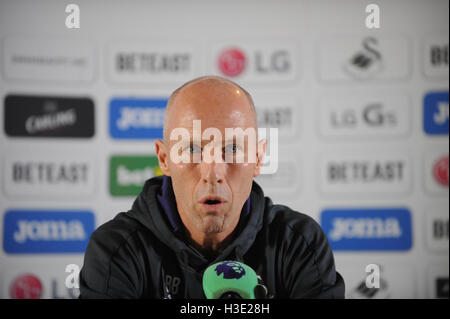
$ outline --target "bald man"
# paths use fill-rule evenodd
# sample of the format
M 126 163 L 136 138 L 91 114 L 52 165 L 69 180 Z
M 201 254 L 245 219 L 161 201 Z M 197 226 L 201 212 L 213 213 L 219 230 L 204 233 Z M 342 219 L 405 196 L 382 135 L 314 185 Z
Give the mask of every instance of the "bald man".
M 256 111 L 250 94 L 233 82 L 219 77 L 207 76 L 192 80 L 173 92 L 167 104 L 163 140 L 157 140 L 155 146 L 160 168 L 164 175 L 148 180 L 130 210 L 119 214 L 112 220 L 98 228 L 91 236 L 80 275 L 80 298 L 205 298 L 202 286 L 202 275 L 208 266 L 220 261 L 233 260 L 242 262 L 254 269 L 261 279 L 268 297 L 279 298 L 344 298 L 344 281 L 335 268 L 333 255 L 322 229 L 312 218 L 281 205 L 274 205 L 253 178 L 260 174 L 267 141 L 257 139 Z

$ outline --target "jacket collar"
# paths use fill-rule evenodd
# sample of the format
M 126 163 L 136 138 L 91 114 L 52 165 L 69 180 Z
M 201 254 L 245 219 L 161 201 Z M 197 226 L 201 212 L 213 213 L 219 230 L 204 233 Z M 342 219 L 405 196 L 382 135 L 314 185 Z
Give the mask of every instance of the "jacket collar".
M 163 195 L 174 196 L 170 179 L 166 179 L 166 184 L 164 185 L 164 176 L 159 176 L 146 181 L 142 191 L 135 201 L 131 209 L 127 214 L 136 219 L 147 228 L 162 242 L 173 250 L 179 259 L 182 267 L 191 269 L 191 271 L 196 272 L 205 268 L 210 264 L 227 259 L 231 259 L 242 260 L 243 256 L 253 244 L 257 234 L 262 227 L 265 203 L 264 193 L 257 183 L 253 181 L 251 193 L 247 204 L 251 201 L 251 205 L 244 205 L 240 220 L 236 231 L 238 232 L 233 241 L 213 260 L 209 260 L 199 252 L 189 245 L 185 237 L 181 220 L 176 209 L 174 197 L 172 201 L 159 200 Z

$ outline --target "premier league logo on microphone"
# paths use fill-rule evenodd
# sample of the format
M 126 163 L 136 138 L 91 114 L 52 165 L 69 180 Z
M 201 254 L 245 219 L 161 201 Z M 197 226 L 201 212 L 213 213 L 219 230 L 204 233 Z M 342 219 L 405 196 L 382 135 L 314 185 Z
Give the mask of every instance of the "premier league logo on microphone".
M 218 276 L 223 273 L 224 274 L 223 278 L 226 279 L 238 279 L 245 275 L 245 270 L 239 263 L 230 261 L 225 261 L 221 263 L 220 263 L 215 269 L 217 276 Z
M 209 299 L 255 299 L 255 288 L 258 284 L 258 277 L 254 270 L 249 266 L 239 261 L 227 260 L 211 265 L 205 269 L 202 281 L 205 297 Z

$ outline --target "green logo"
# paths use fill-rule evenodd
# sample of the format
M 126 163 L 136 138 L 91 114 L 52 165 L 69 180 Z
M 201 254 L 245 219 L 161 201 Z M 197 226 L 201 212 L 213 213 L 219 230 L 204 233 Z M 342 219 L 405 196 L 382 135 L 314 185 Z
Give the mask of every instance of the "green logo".
M 158 160 L 156 156 L 112 156 L 110 159 L 110 194 L 113 196 L 137 196 L 141 191 L 145 181 L 152 177 L 159 176 L 163 174 L 160 170 Z

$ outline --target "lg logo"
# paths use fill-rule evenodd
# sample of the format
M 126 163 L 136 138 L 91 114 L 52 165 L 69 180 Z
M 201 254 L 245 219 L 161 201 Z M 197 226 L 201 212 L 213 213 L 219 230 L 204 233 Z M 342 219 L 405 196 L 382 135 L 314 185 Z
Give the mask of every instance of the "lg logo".
M 437 183 L 438 183 L 442 186 L 447 187 L 449 186 L 449 156 L 444 156 L 442 157 L 436 161 L 433 167 L 433 175 Z
M 218 61 L 219 67 L 222 72 L 227 76 L 233 77 L 237 76 L 243 72 L 245 68 L 246 64 L 246 58 L 244 54 L 240 49 L 235 48 L 231 48 L 224 51 L 220 54 Z
M 76 4 L 68 4 L 65 9 L 65 12 L 70 14 L 66 17 L 65 24 L 68 29 L 79 29 L 80 27 L 80 9 L 78 5 Z
M 361 110 L 359 115 L 359 110 L 351 109 L 346 109 L 339 113 L 335 111 L 330 114 L 330 122 L 333 127 L 355 127 L 361 124 L 365 124 L 370 127 L 393 126 L 397 124 L 397 117 L 396 113 L 392 110 L 385 110 L 383 104 L 376 102 L 378 103 L 370 103 Z
M 219 70 L 225 75 L 231 77 L 235 77 L 241 75 L 249 69 L 248 72 L 260 76 L 278 74 L 278 75 L 287 74 L 291 71 L 292 68 L 291 53 L 284 49 L 273 50 L 251 49 L 248 50 L 246 55 L 243 50 L 236 47 L 231 47 L 220 52 L 217 62 Z
M 31 274 L 26 274 L 16 278 L 12 283 L 10 287 L 10 294 L 11 298 L 16 299 L 41 299 L 43 291 L 43 286 L 40 280 L 35 275 Z

